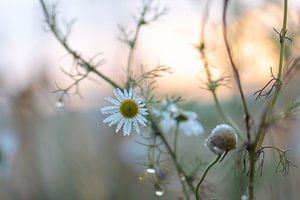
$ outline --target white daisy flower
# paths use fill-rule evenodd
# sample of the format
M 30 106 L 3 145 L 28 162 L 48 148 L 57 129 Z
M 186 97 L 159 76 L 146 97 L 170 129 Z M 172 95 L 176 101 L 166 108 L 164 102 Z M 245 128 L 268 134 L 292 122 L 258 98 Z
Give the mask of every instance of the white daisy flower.
M 145 108 L 145 105 L 142 100 L 136 97 L 136 96 L 131 87 L 128 91 L 124 88 L 123 92 L 118 88 L 113 91 L 117 99 L 110 97 L 105 97 L 106 100 L 113 104 L 112 106 L 106 106 L 101 109 L 102 114 L 111 114 L 102 121 L 105 123 L 109 123 L 109 127 L 110 126 L 117 124 L 116 129 L 117 133 L 123 125 L 123 135 L 130 135 L 132 124 L 137 134 L 140 134 L 139 124 L 146 126 L 147 120 L 144 116 L 148 115 L 147 108 Z
M 202 125 L 197 121 L 197 113 L 189 111 L 179 110 L 175 104 L 171 104 L 167 106 L 165 111 L 160 111 L 156 109 L 152 110 L 152 111 L 156 116 L 161 118 L 161 120 L 159 123 L 161 129 L 164 134 L 175 131 L 176 125 L 178 121 L 179 123 L 179 132 L 184 134 L 187 136 L 196 136 L 200 135 L 204 133 L 204 129 Z M 165 103 L 163 101 L 162 105 L 163 107 Z
M 225 124 L 221 124 L 221 125 L 216 126 L 212 131 L 208 138 L 206 139 L 205 144 L 212 152 L 219 155 L 225 153 L 226 153 L 231 150 L 235 149 L 238 141 L 238 137 L 236 131 L 233 127 L 230 126 Z

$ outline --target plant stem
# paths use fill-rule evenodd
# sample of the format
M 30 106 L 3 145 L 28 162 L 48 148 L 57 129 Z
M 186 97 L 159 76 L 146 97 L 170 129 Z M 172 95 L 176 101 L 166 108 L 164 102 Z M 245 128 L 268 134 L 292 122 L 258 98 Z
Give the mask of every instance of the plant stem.
M 256 156 L 256 152 L 254 146 L 254 144 L 252 148 L 251 146 L 248 152 L 249 154 L 249 162 L 250 162 L 249 166 L 249 170 L 248 187 L 248 200 L 254 200 L 254 182 L 255 170 Z
M 180 122 L 176 122 L 175 133 L 174 134 L 173 147 L 174 155 L 175 153 L 176 157 L 178 156 L 177 153 L 177 143 L 179 130 L 179 126 Z
M 222 23 L 223 35 L 226 48 L 229 58 L 233 72 L 238 88 L 239 93 L 241 98 L 242 104 L 244 110 L 245 118 L 244 117 L 246 129 L 247 139 L 249 143 L 251 142 L 251 138 L 250 131 L 251 125 L 250 123 L 251 117 L 249 112 L 248 109 L 245 96 L 243 91 L 241 82 L 238 69 L 235 64 L 233 58 L 232 54 L 228 40 L 227 32 L 226 15 L 228 7 L 228 5 L 230 0 L 224 0 L 223 12 L 222 19 Z
M 211 0 L 207 0 L 203 16 L 202 17 L 202 21 L 200 33 L 200 45 L 199 47 L 200 57 L 204 64 L 204 68 L 206 73 L 208 83 L 213 83 L 212 77 L 205 51 L 206 45 L 205 30 L 208 18 L 209 18 L 209 14 L 210 8 L 212 2 Z M 221 118 L 225 123 L 229 124 L 235 128 L 240 138 L 241 138 L 245 137 L 240 129 L 231 118 L 225 112 L 222 107 L 220 103 L 216 92 L 216 88 L 214 89 L 210 89 L 211 94 L 212 93 L 216 108 Z
M 193 181 L 186 173 L 182 168 L 179 162 L 177 161 L 176 156 L 167 140 L 158 127 L 151 116 L 149 116 L 149 120 L 152 125 L 152 129 L 157 136 L 161 139 L 165 146 L 168 152 L 172 159 L 178 174 L 184 177 L 185 180 L 190 189 L 194 194 L 195 192 L 195 188 L 193 184 Z
M 223 154 L 218 154 L 220 155 L 217 155 L 215 159 L 210 163 L 209 164 L 203 173 L 203 174 L 199 182 L 196 187 L 196 192 L 195 194 L 196 200 L 200 200 L 199 190 L 201 185 L 205 178 L 208 172 L 220 159 L 222 155 Z
M 279 81 L 282 81 L 283 62 L 284 52 L 284 46 L 286 37 L 287 29 L 287 24 L 288 4 L 288 0 L 284 0 L 284 8 L 283 21 L 282 28 L 280 34 L 280 45 L 279 58 L 278 69 L 278 73 L 277 77 Z M 279 86 L 278 86 L 275 88 L 275 92 L 267 108 L 265 116 L 262 120 L 265 122 L 261 125 L 264 125 L 265 126 L 267 122 L 270 118 L 270 112 L 271 114 L 273 110 L 278 98 L 281 87 Z M 265 127 L 260 127 L 261 130 L 259 132 L 256 139 L 256 149 L 259 149 L 262 144 L 263 143 L 266 132 Z
M 288 4 L 288 0 L 284 0 L 284 13 L 282 25 L 282 29 L 281 31 L 282 35 L 280 35 L 280 51 L 279 64 L 278 75 L 277 77 L 280 81 L 282 78 L 282 76 L 283 60 L 284 46 L 287 29 L 287 18 Z
M 249 151 L 250 170 L 248 184 L 248 190 L 249 200 L 253 200 L 254 198 L 254 177 L 256 157 L 256 153 L 261 147 L 263 143 L 267 130 L 268 122 L 271 116 L 273 110 L 278 98 L 281 87 L 277 86 L 274 94 L 270 103 L 269 103 L 267 108 L 263 114 L 262 119 L 257 136 L 255 140 L 255 142 L 253 146 L 251 144 Z M 286 37 L 287 29 L 287 24 L 288 4 L 288 0 L 284 0 L 284 12 L 283 17 L 282 28 L 280 32 L 280 49 L 279 54 L 278 73 L 277 78 L 280 82 L 282 79 L 283 63 L 284 49 L 284 45 Z
M 121 88 L 120 86 L 108 77 L 103 74 L 97 70 L 95 66 L 92 66 L 89 62 L 79 55 L 76 51 L 71 48 L 67 42 L 67 38 L 61 34 L 61 32 L 58 28 L 55 19 L 55 15 L 51 15 L 51 14 L 44 1 L 45 0 L 40 0 L 40 2 L 45 18 L 46 22 L 50 29 L 52 33 L 60 44 L 64 47 L 64 48 L 74 59 L 74 60 L 78 62 L 80 66 L 86 67 L 87 72 L 92 72 L 94 73 L 111 85 L 116 88 Z
M 136 47 L 137 41 L 141 27 L 142 27 L 143 23 L 142 24 L 140 20 L 139 20 L 137 25 L 135 33 L 133 38 L 131 42 L 130 40 L 130 46 L 128 58 L 127 63 L 127 71 L 128 75 L 127 75 L 128 80 L 126 81 L 130 81 L 132 75 L 132 71 L 131 67 L 134 56 L 135 49 Z

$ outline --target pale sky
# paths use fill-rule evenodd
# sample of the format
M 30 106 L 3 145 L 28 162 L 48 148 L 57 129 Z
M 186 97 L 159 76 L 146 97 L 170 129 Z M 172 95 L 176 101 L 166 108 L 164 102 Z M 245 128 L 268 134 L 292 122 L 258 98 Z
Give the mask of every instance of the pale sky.
M 52 83 L 56 81 L 62 85 L 66 84 L 66 77 L 60 72 L 59 67 L 69 67 L 71 62 L 65 55 L 64 49 L 55 41 L 53 36 L 43 29 L 43 17 L 38 0 L 0 0 L 0 76 L 3 80 L 7 89 L 18 91 L 45 68 L 50 75 Z M 174 93 L 199 90 L 200 83 L 199 76 L 201 69 L 201 62 L 198 58 L 198 54 L 192 45 L 198 42 L 202 0 L 160 0 L 160 5 L 166 5 L 169 9 L 169 14 L 154 24 L 142 30 L 141 37 L 138 45 L 137 64 L 146 63 L 150 68 L 159 63 L 174 67 L 174 73 L 162 80 L 160 93 L 175 89 L 170 86 L 175 79 L 178 84 Z M 106 62 L 102 67 L 101 71 L 119 83 L 123 80 L 126 59 L 128 52 L 125 46 L 117 40 L 118 35 L 117 24 L 124 24 L 134 28 L 131 16 L 140 4 L 140 0 L 68 0 L 52 1 L 47 2 L 58 2 L 59 15 L 61 20 L 76 19 L 70 39 L 71 46 L 79 50 L 82 54 L 90 57 L 98 52 L 102 52 Z M 95 103 L 104 94 L 109 94 L 110 87 L 103 81 L 100 86 L 95 84 L 85 83 L 83 87 L 90 102 Z M 218 22 L 221 12 L 220 0 L 215 0 L 213 13 L 210 20 Z M 193 92 L 188 96 L 192 99 L 201 98 L 201 94 Z M 299 1 L 291 0 L 289 6 L 295 8 Z M 255 1 L 247 0 L 244 5 L 249 6 Z M 108 90 L 100 94 L 95 93 L 95 90 Z

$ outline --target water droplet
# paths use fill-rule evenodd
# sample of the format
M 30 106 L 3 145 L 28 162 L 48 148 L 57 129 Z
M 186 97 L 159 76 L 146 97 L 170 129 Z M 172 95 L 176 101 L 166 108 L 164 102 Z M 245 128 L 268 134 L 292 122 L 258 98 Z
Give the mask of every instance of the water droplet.
M 156 196 L 163 196 L 165 192 L 165 190 L 159 185 L 155 184 L 155 192 Z
M 248 200 L 248 197 L 246 195 L 242 195 L 241 198 L 241 200 Z
M 156 190 L 155 193 L 157 196 L 163 196 L 165 192 L 164 190 L 160 189 L 161 190 Z
M 181 175 L 180 178 L 180 179 L 183 183 L 186 179 L 184 175 Z
M 155 170 L 153 167 L 150 167 L 145 171 L 150 174 L 155 174 L 156 171 Z
M 64 106 L 64 102 L 62 100 L 58 100 L 56 103 L 56 107 L 59 108 L 63 108 Z

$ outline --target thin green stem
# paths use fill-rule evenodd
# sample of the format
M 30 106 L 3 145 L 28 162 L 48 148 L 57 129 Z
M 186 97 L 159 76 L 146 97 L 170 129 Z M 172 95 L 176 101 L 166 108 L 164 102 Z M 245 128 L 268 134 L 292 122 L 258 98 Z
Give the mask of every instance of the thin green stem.
M 128 80 L 126 81 L 130 81 L 132 75 L 132 71 L 131 66 L 132 68 L 132 62 L 134 57 L 134 53 L 135 51 L 136 45 L 140 30 L 143 24 L 139 21 L 137 25 L 135 33 L 133 38 L 131 42 L 130 40 L 130 48 L 127 62 L 127 66 Z
M 271 101 L 268 105 L 268 106 L 263 115 L 262 120 L 255 142 L 253 146 L 251 144 L 249 151 L 250 170 L 248 184 L 248 192 L 249 200 L 253 200 L 254 198 L 254 178 L 255 172 L 256 152 L 259 150 L 263 143 L 267 130 L 268 123 L 272 115 L 273 110 L 278 98 L 280 90 L 281 90 L 281 86 L 277 86 L 274 94 Z M 277 79 L 281 82 L 282 78 L 284 50 L 284 46 L 286 37 L 287 29 L 287 24 L 288 4 L 288 0 L 284 0 L 284 10 L 283 17 L 282 28 L 279 34 L 280 38 L 280 46 L 279 55 L 278 72 Z
M 280 43 L 279 58 L 278 69 L 278 73 L 277 77 L 280 82 L 282 80 L 282 76 L 284 55 L 284 46 L 286 37 L 287 29 L 287 24 L 288 4 L 288 0 L 284 0 L 284 11 L 283 18 L 282 27 L 279 37 L 280 35 Z M 267 108 L 265 116 L 263 119 L 264 123 L 262 123 L 263 126 L 259 128 L 261 129 L 258 134 L 256 140 L 256 149 L 259 149 L 262 144 L 263 143 L 266 132 L 265 126 L 270 118 L 270 114 L 271 114 L 277 101 L 281 87 L 279 86 L 277 86 L 275 90 L 275 92 Z
M 208 172 L 220 159 L 222 155 L 223 154 L 218 154 L 220 155 L 217 155 L 215 159 L 210 163 L 209 164 L 203 173 L 199 182 L 196 187 L 196 192 L 195 194 L 196 200 L 200 200 L 201 198 L 199 194 L 199 190 L 201 185 L 205 178 Z
M 178 139 L 179 129 L 180 122 L 176 122 L 175 133 L 174 132 L 173 146 L 173 150 L 177 158 L 178 155 L 177 152 L 177 143 Z
M 288 0 L 284 0 L 284 12 L 282 28 L 280 38 L 280 51 L 279 64 L 278 75 L 277 77 L 280 81 L 282 78 L 282 76 L 283 60 L 284 46 L 287 29 L 287 21 L 288 5 Z
M 178 161 L 177 145 L 179 133 L 179 128 L 180 122 L 176 122 L 175 133 L 174 132 L 173 147 L 173 151 L 175 155 L 176 159 L 177 163 Z M 185 177 L 183 177 L 177 170 L 178 177 L 182 187 L 182 190 L 187 200 L 191 199 L 190 198 L 187 190 L 185 184 Z
M 256 156 L 256 152 L 254 146 L 249 150 L 249 163 L 250 161 L 249 170 L 248 187 L 248 200 L 254 200 L 254 184 L 255 170 Z

